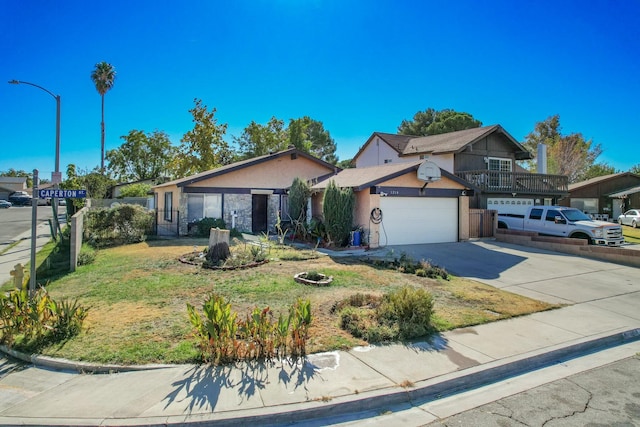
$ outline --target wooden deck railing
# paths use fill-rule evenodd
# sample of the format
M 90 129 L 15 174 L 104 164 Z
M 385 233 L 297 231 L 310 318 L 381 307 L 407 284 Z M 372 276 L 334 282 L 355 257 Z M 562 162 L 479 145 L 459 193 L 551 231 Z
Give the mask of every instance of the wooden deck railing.
M 554 175 L 519 172 L 506 172 L 483 170 L 467 171 L 457 172 L 456 175 L 461 178 L 478 187 L 485 192 L 502 193 L 501 192 L 527 194 L 555 194 L 553 195 L 568 193 L 568 177 L 563 175 Z

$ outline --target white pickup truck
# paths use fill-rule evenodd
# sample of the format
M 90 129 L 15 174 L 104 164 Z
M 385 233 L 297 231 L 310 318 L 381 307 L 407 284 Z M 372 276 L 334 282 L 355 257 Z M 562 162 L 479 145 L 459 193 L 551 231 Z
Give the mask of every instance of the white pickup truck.
M 618 246 L 624 243 L 621 226 L 617 224 L 594 220 L 579 210 L 574 208 L 558 206 L 531 206 L 524 215 L 508 214 L 498 214 L 498 228 L 537 232 L 542 235 L 587 239 L 590 244 L 612 246 Z

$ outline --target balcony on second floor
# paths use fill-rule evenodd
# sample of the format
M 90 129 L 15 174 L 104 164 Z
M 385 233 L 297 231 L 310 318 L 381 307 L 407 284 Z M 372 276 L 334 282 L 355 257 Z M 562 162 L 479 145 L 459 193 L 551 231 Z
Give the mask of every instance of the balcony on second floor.
M 484 192 L 489 193 L 513 193 L 524 194 L 557 195 L 559 196 L 568 194 L 568 177 L 563 175 L 555 175 L 520 172 L 508 172 L 485 170 L 474 170 L 468 171 L 455 172 L 457 176 L 474 185 Z

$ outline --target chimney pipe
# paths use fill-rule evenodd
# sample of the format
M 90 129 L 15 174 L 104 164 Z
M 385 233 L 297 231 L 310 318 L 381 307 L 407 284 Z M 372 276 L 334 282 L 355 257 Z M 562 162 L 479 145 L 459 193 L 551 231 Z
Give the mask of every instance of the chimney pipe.
M 537 147 L 537 173 L 542 174 L 547 174 L 547 148 L 546 144 L 540 143 Z

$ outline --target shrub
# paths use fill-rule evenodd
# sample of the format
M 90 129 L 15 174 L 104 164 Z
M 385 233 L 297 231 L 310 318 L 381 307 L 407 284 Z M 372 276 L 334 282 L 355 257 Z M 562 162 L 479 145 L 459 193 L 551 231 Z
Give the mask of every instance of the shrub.
M 410 339 L 427 335 L 433 330 L 431 319 L 433 312 L 433 303 L 432 296 L 425 290 L 406 286 L 397 290 L 385 295 L 381 298 L 373 295 L 357 294 L 351 296 L 337 304 L 335 311 L 338 312 L 340 327 L 356 337 L 364 339 L 369 342 L 381 342 L 402 339 Z
M 58 302 L 51 298 L 44 288 L 39 288 L 31 297 L 26 286 L 21 289 L 16 289 L 6 294 L 0 292 L 0 341 L 12 347 L 18 338 L 22 338 L 21 347 L 37 348 L 51 340 L 58 341 L 72 336 L 78 333 L 87 314 L 88 310 L 78 304 L 77 300 L 73 302 L 65 300 Z
M 85 229 L 88 236 L 88 243 L 95 247 L 100 247 L 111 246 L 141 242 L 145 240 L 146 235 L 150 234 L 154 220 L 154 213 L 149 211 L 138 205 L 124 204 L 115 207 L 90 210 L 87 215 L 85 223 Z
M 226 225 L 225 221 L 221 218 L 211 218 L 207 217 L 195 222 L 196 228 L 194 235 L 197 237 L 209 237 L 211 228 L 215 228 L 226 229 Z
M 307 234 L 311 236 L 315 240 L 319 241 L 327 238 L 326 228 L 322 220 L 316 217 L 312 218 L 307 227 Z
M 300 178 L 296 177 L 293 181 L 288 194 L 289 212 L 287 213 L 294 226 L 294 233 L 299 236 L 306 237 L 307 204 L 308 200 L 311 195 L 311 190 L 308 184 Z
M 95 249 L 88 245 L 84 244 L 78 256 L 77 264 L 80 266 L 83 265 L 87 265 L 92 264 L 95 260 L 97 253 Z
M 426 277 L 435 279 L 440 278 L 447 280 L 449 279 L 449 275 L 445 269 L 434 264 L 429 260 L 417 262 L 410 257 L 406 253 L 402 253 L 400 258 L 395 258 L 391 261 L 385 260 L 368 260 L 369 263 L 377 267 L 384 268 L 389 268 L 396 269 L 397 271 L 409 274 L 415 274 L 421 277 Z
M 352 228 L 353 218 L 353 212 L 355 201 L 355 197 L 351 188 L 344 189 L 338 188 L 332 179 L 325 190 L 323 201 L 323 212 L 325 228 L 330 242 L 338 246 L 345 246 L 348 242 Z
M 312 318 L 310 300 L 297 300 L 290 308 L 288 316 L 280 315 L 276 322 L 269 306 L 263 309 L 255 308 L 239 321 L 237 313 L 232 310 L 230 302 L 216 294 L 211 294 L 203 305 L 203 317 L 192 305 L 186 304 L 190 321 L 194 329 L 203 360 L 216 364 L 227 363 L 237 360 L 248 359 L 267 359 L 286 356 L 288 351 L 291 356 L 304 356 L 306 352 L 306 343 L 309 337 L 309 329 Z
M 118 198 L 133 197 L 145 197 L 151 192 L 152 186 L 149 184 L 139 183 L 131 184 L 126 186 L 121 189 Z
M 381 324 L 394 324 L 398 326 L 398 338 L 405 339 L 409 339 L 427 335 L 432 329 L 431 322 L 431 318 L 433 311 L 433 300 L 431 295 L 427 290 L 405 286 L 384 296 L 382 302 L 376 311 L 376 315 Z

